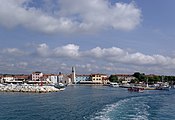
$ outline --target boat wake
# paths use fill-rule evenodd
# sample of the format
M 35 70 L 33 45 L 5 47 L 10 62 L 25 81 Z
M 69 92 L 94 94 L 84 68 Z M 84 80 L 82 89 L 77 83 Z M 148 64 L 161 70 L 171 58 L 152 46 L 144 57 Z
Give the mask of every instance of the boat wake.
M 149 111 L 150 107 L 144 100 L 144 97 L 134 97 L 130 98 L 127 98 L 119 101 L 113 104 L 107 105 L 101 110 L 96 113 L 89 119 L 94 120 L 127 120 L 125 119 L 134 120 L 148 120 L 148 115 L 149 117 L 148 109 Z

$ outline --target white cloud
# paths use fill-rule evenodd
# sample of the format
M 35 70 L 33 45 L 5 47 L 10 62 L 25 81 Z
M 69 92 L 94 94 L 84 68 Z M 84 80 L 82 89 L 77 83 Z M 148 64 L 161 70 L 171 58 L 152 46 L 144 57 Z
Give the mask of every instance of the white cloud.
M 23 26 L 23 27 L 47 33 L 70 32 L 78 32 L 82 31 L 89 32 L 104 29 L 112 28 L 122 30 L 131 30 L 135 28 L 136 26 L 140 24 L 141 20 L 141 10 L 137 8 L 135 4 L 133 3 L 128 4 L 126 3 L 117 3 L 113 5 L 108 1 L 106 0 L 89 0 L 91 1 L 83 0 L 76 0 L 72 1 L 68 0 L 58 0 L 58 7 L 51 15 L 41 9 L 29 6 L 28 5 L 31 1 L 32 0 L 1 0 L 0 3 L 0 24 L 7 27 Z M 50 1 L 48 5 L 52 4 L 50 3 Z
M 71 66 L 76 66 L 79 73 L 87 72 L 91 73 L 96 72 L 118 73 L 116 72 L 123 73 L 132 73 L 136 71 L 140 71 L 150 73 L 155 73 L 162 74 L 166 73 L 168 74 L 173 73 L 175 66 L 175 58 L 161 55 L 160 54 L 154 55 L 147 55 L 139 52 L 131 53 L 133 52 L 128 52 L 127 50 L 115 47 L 107 48 L 96 47 L 85 51 L 82 51 L 78 45 L 72 44 L 68 44 L 63 46 L 59 46 L 55 48 L 51 48 L 45 43 L 41 43 L 43 44 L 39 44 L 35 51 L 35 55 L 39 55 L 36 57 L 30 56 L 34 54 L 23 54 L 22 54 L 20 49 L 14 48 L 9 48 L 2 50 L 4 51 L 0 53 L 1 54 L 0 58 L 1 62 L 0 65 L 3 72 L 4 71 L 11 71 L 15 70 L 15 67 L 21 69 L 27 68 L 27 71 L 38 70 L 36 69 L 42 70 L 45 72 L 57 72 L 60 70 L 59 69 L 64 72 L 68 73 L 69 69 L 71 72 Z M 19 55 L 20 54 L 22 55 L 14 58 L 13 55 Z M 25 57 L 21 56 L 24 55 L 25 55 Z
M 19 48 L 5 48 L 7 49 L 3 49 L 2 52 L 4 54 L 16 56 L 22 56 L 28 54 L 24 52 L 23 51 L 18 49 Z
M 171 66 L 171 65 L 175 66 L 175 58 L 173 58 L 161 55 L 147 55 L 139 52 L 131 53 L 126 50 L 119 48 L 115 47 L 107 48 L 96 47 L 86 51 L 82 51 L 78 50 L 81 48 L 77 45 L 73 44 L 68 44 L 64 46 L 57 47 L 52 49 L 49 49 L 48 45 L 44 43 L 39 45 L 39 48 L 37 48 L 37 52 L 40 56 L 44 57 L 61 58 L 77 59 L 81 60 L 85 60 L 87 59 L 91 61 L 100 61 L 118 63 L 124 64 L 139 65 L 143 65 L 166 66 Z M 98 62 L 94 62 L 92 63 L 97 63 L 98 65 Z
M 95 47 L 97 48 L 94 48 L 88 51 L 84 52 L 85 55 L 89 56 L 98 57 L 96 58 L 103 57 L 113 57 L 116 56 L 114 57 L 119 57 L 126 54 L 126 52 L 119 48 L 114 47 L 110 48 L 105 48 L 103 49 L 99 47 Z
M 103 48 L 97 47 L 90 50 L 81 52 L 82 56 L 86 57 L 90 57 L 94 59 L 95 60 L 106 61 L 111 62 L 124 64 L 139 65 L 146 65 L 153 66 L 151 65 L 158 66 L 175 66 L 175 58 L 173 58 L 161 55 L 146 55 L 142 53 L 138 52 L 134 53 L 130 53 L 126 50 L 115 47 L 107 48 Z
M 43 43 L 43 44 L 38 45 L 37 52 L 37 54 L 43 57 L 47 57 L 51 55 L 50 54 L 49 48 L 47 44 Z
M 24 62 L 22 61 L 18 63 L 17 63 L 16 67 L 19 68 L 26 68 L 28 66 L 28 62 Z
M 74 58 L 79 57 L 79 46 L 73 44 L 69 44 L 61 47 L 58 47 L 53 50 L 54 55 L 58 57 L 69 57 Z

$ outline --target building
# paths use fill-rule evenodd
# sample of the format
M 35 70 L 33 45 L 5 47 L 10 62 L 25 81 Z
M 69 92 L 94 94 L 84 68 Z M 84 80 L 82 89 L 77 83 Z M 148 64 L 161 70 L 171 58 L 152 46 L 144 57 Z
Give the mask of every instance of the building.
M 24 82 L 28 80 L 29 79 L 29 75 L 15 75 L 14 77 L 15 81 L 23 81 Z
M 38 71 L 37 72 L 33 72 L 32 75 L 32 81 L 39 81 L 41 77 L 42 78 L 43 77 L 43 73 Z
M 53 84 L 58 84 L 58 76 L 56 75 L 51 75 L 50 77 L 49 75 L 50 82 Z
M 15 81 L 14 76 L 15 75 L 11 75 L 7 74 L 8 75 L 3 75 L 1 79 L 2 84 L 3 83 L 7 83 L 13 81 Z
M 85 83 L 83 84 L 88 83 L 92 83 L 91 75 L 76 75 L 76 78 L 74 82 L 75 84 L 79 84 L 80 82 L 80 84 Z
M 48 75 L 48 77 L 47 81 L 49 81 L 49 83 L 54 84 L 63 83 L 65 85 L 71 84 L 71 79 L 66 75 L 60 73 L 58 74 L 54 74 Z
M 71 78 L 68 77 L 68 75 L 62 74 L 58 76 L 59 82 L 60 83 L 64 83 L 62 84 L 67 85 L 72 84 L 72 82 Z
M 93 84 L 107 84 L 108 80 L 107 78 L 109 77 L 105 74 L 101 74 L 97 73 L 99 74 L 91 74 L 91 79 Z
M 12 84 L 22 83 L 26 82 L 29 78 L 29 75 L 4 75 L 2 76 L 1 77 L 1 83 L 14 83 Z
M 121 81 L 121 83 L 127 83 L 132 82 L 130 81 L 135 79 L 136 78 L 132 75 L 128 74 L 116 74 L 113 76 L 117 76 L 119 81 Z

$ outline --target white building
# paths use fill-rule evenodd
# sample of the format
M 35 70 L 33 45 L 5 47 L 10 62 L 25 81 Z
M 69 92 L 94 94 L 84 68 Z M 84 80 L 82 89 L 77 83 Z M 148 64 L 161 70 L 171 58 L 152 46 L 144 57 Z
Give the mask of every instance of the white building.
M 62 74 L 58 76 L 59 82 L 59 83 L 63 83 L 65 85 L 72 84 L 71 78 L 70 78 L 66 75 Z
M 48 78 L 51 83 L 51 84 L 55 84 L 62 83 L 65 85 L 71 84 L 71 80 L 67 75 L 61 74 L 53 74 L 49 76 L 48 77 Z
M 115 76 L 117 76 L 119 81 L 122 81 L 122 83 L 127 83 L 132 81 L 130 80 L 134 80 L 136 78 L 132 75 L 128 74 L 115 74 Z
M 58 82 L 58 76 L 56 75 L 51 75 L 50 78 L 51 83 L 53 84 L 57 84 Z
M 15 80 L 13 76 L 9 75 L 8 76 L 4 76 L 1 78 L 4 82 L 8 82 L 13 81 Z
M 40 72 L 36 71 L 38 72 L 33 72 L 32 75 L 32 81 L 39 81 L 39 79 L 43 77 L 43 73 L 41 72 Z

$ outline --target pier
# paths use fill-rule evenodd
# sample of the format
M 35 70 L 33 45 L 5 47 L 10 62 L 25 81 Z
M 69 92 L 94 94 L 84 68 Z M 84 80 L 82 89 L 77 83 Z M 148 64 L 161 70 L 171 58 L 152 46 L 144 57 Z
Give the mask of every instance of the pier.
M 0 84 L 0 92 L 23 92 L 38 93 L 42 93 L 53 92 L 57 92 L 61 90 L 57 88 L 56 88 L 53 86 L 44 86 L 34 85 L 24 84 L 20 85 L 12 84 L 3 85 L 5 84 Z

